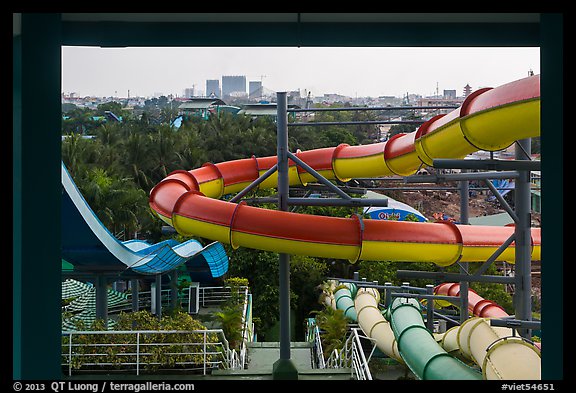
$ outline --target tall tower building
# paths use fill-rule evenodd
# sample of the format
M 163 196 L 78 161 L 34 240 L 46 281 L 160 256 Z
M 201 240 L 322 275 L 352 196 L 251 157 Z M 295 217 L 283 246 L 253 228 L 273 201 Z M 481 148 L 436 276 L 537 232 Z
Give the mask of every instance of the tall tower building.
M 206 96 L 211 97 L 213 96 L 217 98 L 221 98 L 220 83 L 220 81 L 216 79 L 217 80 L 206 80 Z
M 250 81 L 249 84 L 249 98 L 254 100 L 258 100 L 262 97 L 263 93 L 262 88 L 262 82 L 260 81 Z
M 471 94 L 472 90 L 471 86 L 468 83 L 464 88 L 464 97 L 466 97 Z
M 185 88 L 184 91 L 184 98 L 192 98 L 194 95 L 194 87 L 190 88 Z
M 246 76 L 222 76 L 222 96 L 224 97 L 234 95 L 246 95 Z

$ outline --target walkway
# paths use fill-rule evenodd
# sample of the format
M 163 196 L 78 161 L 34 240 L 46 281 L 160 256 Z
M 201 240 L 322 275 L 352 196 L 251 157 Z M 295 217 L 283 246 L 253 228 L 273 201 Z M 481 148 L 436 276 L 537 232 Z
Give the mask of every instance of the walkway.
M 279 359 L 280 354 L 279 342 L 254 342 L 248 344 L 248 365 L 246 369 L 242 370 L 214 370 L 211 374 L 215 377 L 222 377 L 226 376 L 232 379 L 272 379 L 273 364 Z M 299 373 L 299 380 L 306 380 L 320 379 L 325 380 L 330 379 L 347 380 L 351 379 L 351 369 L 312 369 L 312 344 L 307 342 L 291 342 L 291 359 Z

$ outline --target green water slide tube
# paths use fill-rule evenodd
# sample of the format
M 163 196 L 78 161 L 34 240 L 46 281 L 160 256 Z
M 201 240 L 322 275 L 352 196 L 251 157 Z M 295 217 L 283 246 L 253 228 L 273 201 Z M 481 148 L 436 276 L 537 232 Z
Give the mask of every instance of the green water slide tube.
M 334 291 L 334 296 L 336 308 L 344 311 L 344 315 L 352 321 L 357 322 L 357 314 L 354 303 L 354 298 L 357 292 L 357 288 L 355 284 L 351 283 L 342 283 L 337 286 Z
M 463 363 L 446 352 L 435 340 L 431 332 L 426 328 L 422 317 L 420 305 L 416 299 L 399 297 L 393 301 L 386 314 L 397 341 L 400 354 L 412 372 L 421 380 L 482 380 L 481 373 Z

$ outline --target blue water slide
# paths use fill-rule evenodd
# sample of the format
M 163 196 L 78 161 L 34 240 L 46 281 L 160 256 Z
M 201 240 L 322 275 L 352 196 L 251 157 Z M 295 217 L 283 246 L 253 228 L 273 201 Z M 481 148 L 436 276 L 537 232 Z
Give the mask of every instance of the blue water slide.
M 62 179 L 62 226 L 61 230 L 62 258 L 80 269 L 92 271 L 99 270 L 114 270 L 121 271 L 129 269 L 138 273 L 148 275 L 167 272 L 187 263 L 199 265 L 203 263 L 207 264 L 213 277 L 221 277 L 228 269 L 228 257 L 222 245 L 216 241 L 204 247 L 199 241 L 193 239 L 180 243 L 172 239 L 153 244 L 140 240 L 120 241 L 105 227 L 92 210 L 78 189 L 62 161 L 61 167 Z

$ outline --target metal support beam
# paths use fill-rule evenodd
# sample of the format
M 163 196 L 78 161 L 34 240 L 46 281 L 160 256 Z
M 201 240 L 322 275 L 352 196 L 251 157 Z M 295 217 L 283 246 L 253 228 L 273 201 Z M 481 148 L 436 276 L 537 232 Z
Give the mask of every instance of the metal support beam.
M 316 126 L 339 125 L 355 125 L 378 124 L 414 124 L 418 125 L 422 124 L 426 121 L 424 120 L 380 120 L 380 121 L 377 120 L 373 121 L 352 121 L 330 122 L 306 122 L 290 123 L 289 126 Z
M 155 280 L 152 284 L 152 300 L 153 312 L 160 321 L 162 314 L 162 300 L 161 296 L 162 280 L 162 274 L 155 274 Z
M 365 206 L 388 207 L 388 198 L 382 198 L 375 199 L 369 198 L 353 198 L 345 200 L 338 198 L 298 198 L 290 197 L 285 201 L 289 205 L 316 206 L 336 206 L 359 207 Z M 247 203 L 259 204 L 272 203 L 278 203 L 278 199 L 271 197 L 263 197 L 261 198 L 254 198 L 243 200 Z
M 273 379 L 298 379 L 298 372 L 294 364 L 291 360 L 290 313 L 290 255 L 285 253 L 279 253 L 279 285 L 280 331 L 280 358 L 273 364 Z M 278 182 L 278 208 L 282 211 L 288 211 L 289 184 L 288 139 L 287 96 L 286 92 L 277 92 L 277 160 Z
M 108 316 L 108 307 L 107 284 L 107 278 L 103 275 L 98 274 L 95 279 L 96 297 L 96 319 L 103 320 L 105 324 L 107 324 Z
M 515 319 L 509 319 L 506 318 L 502 319 L 490 319 L 490 325 L 492 326 L 503 327 L 514 328 L 533 329 L 537 330 L 541 329 L 541 322 L 537 321 L 527 321 Z
M 177 270 L 173 270 L 169 273 L 170 275 L 170 309 L 175 311 L 178 306 L 178 272 Z
M 483 159 L 465 159 L 433 159 L 433 167 L 440 169 L 465 169 L 488 170 L 518 170 L 539 171 L 541 167 L 540 161 L 534 161 L 526 160 L 523 151 L 521 155 L 516 154 L 516 160 Z M 529 151 L 529 148 L 524 150 Z
M 131 279 L 130 281 L 132 301 L 132 311 L 135 312 L 139 311 L 139 280 L 137 279 Z
M 352 197 L 328 180 L 314 169 L 295 155 L 288 151 L 288 148 L 286 148 L 287 157 L 294 161 L 296 164 L 305 170 L 313 176 L 321 183 L 328 187 L 328 189 L 340 196 L 342 198 L 347 200 L 352 199 Z
M 276 171 L 277 171 L 277 164 L 276 164 L 268 170 L 261 176 L 260 176 L 249 185 L 233 197 L 229 202 L 236 203 L 249 192 L 260 184 Z
M 517 171 L 492 171 L 488 172 L 481 172 L 444 174 L 424 175 L 412 175 L 404 177 L 404 183 L 439 183 L 451 181 L 476 180 L 495 179 L 507 179 L 516 178 L 519 176 Z
M 427 298 L 426 305 L 426 327 L 431 331 L 433 331 L 434 325 L 434 300 L 430 298 Z M 426 285 L 427 295 L 432 296 L 433 296 L 434 285 L 428 284 Z
M 461 224 L 468 225 L 469 223 L 469 213 L 468 209 L 469 203 L 469 180 L 460 180 L 460 218 Z M 462 323 L 467 320 L 469 315 L 468 304 L 468 297 L 469 285 L 468 281 L 460 281 L 460 322 Z M 460 273 L 464 274 L 468 274 L 468 262 L 459 263 L 460 269 Z M 466 170 L 463 168 L 462 173 L 466 174 Z
M 499 202 L 502 207 L 510 216 L 517 225 L 518 223 L 518 218 L 515 212 L 514 211 L 507 202 L 498 191 L 498 189 L 492 184 L 490 180 L 486 179 L 484 181 L 487 186 Z M 518 174 L 519 178 L 520 174 Z
M 391 110 L 410 110 L 433 109 L 455 109 L 459 107 L 459 105 L 448 105 L 444 106 L 434 105 L 428 106 L 395 106 L 373 107 L 350 107 L 328 108 L 291 108 L 287 111 L 292 113 L 305 112 L 322 112 L 345 111 L 368 111 Z
M 515 238 L 515 234 L 512 234 L 503 244 L 499 246 L 499 247 L 482 265 L 472 276 L 477 277 L 483 274 L 489 267 L 507 247 L 513 242 Z
M 469 282 L 490 282 L 506 284 L 512 284 L 516 281 L 514 277 L 510 277 L 491 275 L 486 275 L 478 276 L 458 273 L 436 272 L 401 270 L 397 270 L 397 277 L 409 279 L 427 279 L 443 281 L 456 282 L 466 281 Z
M 514 296 L 515 300 L 515 314 L 518 319 L 528 321 L 532 321 L 531 282 L 531 212 L 530 171 L 529 167 L 525 170 L 520 171 L 520 176 L 515 183 L 516 188 L 515 193 L 515 206 L 518 219 L 515 228 L 515 292 Z M 516 160 L 525 160 L 527 155 L 531 152 L 531 139 L 525 139 L 517 142 L 516 155 Z M 531 338 L 531 330 L 523 328 L 519 330 L 520 335 L 526 338 Z

